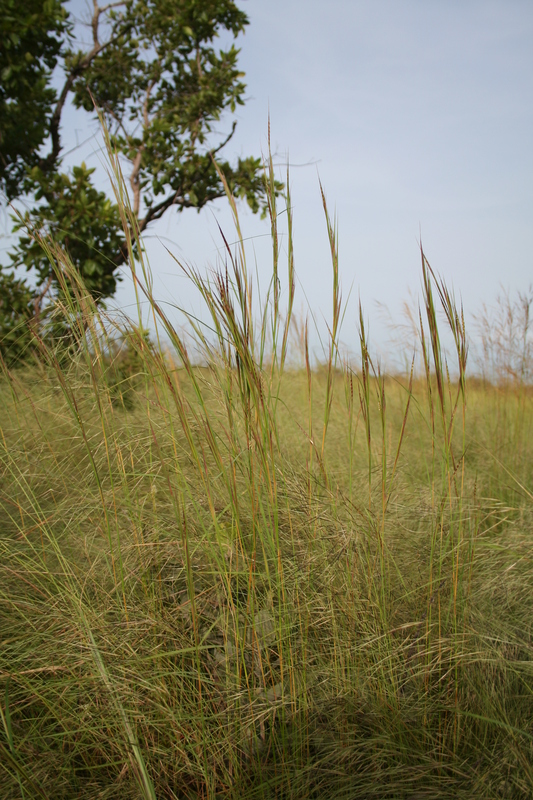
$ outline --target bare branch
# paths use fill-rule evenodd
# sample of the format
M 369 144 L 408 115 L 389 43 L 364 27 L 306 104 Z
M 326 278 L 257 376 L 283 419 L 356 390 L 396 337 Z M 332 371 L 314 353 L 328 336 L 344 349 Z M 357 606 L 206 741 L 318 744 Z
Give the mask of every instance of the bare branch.
M 130 177 L 130 184 L 134 195 L 133 212 L 137 219 L 140 210 L 141 192 L 141 188 L 139 175 L 142 162 L 142 158 L 144 150 L 144 144 L 141 144 L 133 163 L 132 171 Z M 145 98 L 143 104 L 143 119 L 144 129 L 148 128 L 149 122 L 148 106 L 151 93 L 157 81 L 154 78 L 147 87 Z
M 117 0 L 117 2 L 112 2 L 108 4 L 105 6 L 99 8 L 99 13 L 104 13 L 110 9 L 120 6 L 125 6 L 126 4 L 125 0 Z
M 34 297 L 33 306 L 34 304 L 34 315 L 33 319 L 30 323 L 34 326 L 34 330 L 38 330 L 41 314 L 42 308 L 42 304 L 45 297 L 48 293 L 51 287 L 52 283 L 52 275 L 50 275 L 45 283 L 44 287 L 40 293 Z
M 208 152 L 211 157 L 212 157 L 222 149 L 223 149 L 233 137 L 236 129 L 237 123 L 235 120 L 232 125 L 232 130 L 224 140 L 215 148 Z
M 98 5 L 97 0 L 93 0 L 94 13 L 91 21 L 91 25 L 93 34 L 93 41 L 94 47 L 99 46 L 98 31 L 99 20 L 100 16 L 101 10 Z
M 93 47 L 75 66 L 67 77 L 52 116 L 50 124 L 50 134 L 52 141 L 52 145 L 50 153 L 39 161 L 39 165 L 42 170 L 47 171 L 53 168 L 61 151 L 61 145 L 59 128 L 64 105 L 75 81 L 91 64 L 98 55 L 116 41 L 120 37 L 114 36 L 103 44 L 99 44 L 98 33 L 98 28 L 100 16 L 110 5 L 102 9 L 97 6 L 97 1 L 93 0 L 95 9 L 91 22 L 91 26 L 93 33 Z M 124 34 L 124 28 L 120 34 Z M 111 4 L 118 5 L 123 3 Z
M 130 177 L 130 183 L 133 193 L 133 212 L 136 218 L 138 218 L 140 207 L 140 203 L 141 189 L 139 175 L 144 148 L 144 144 L 141 144 L 134 159 L 132 171 Z

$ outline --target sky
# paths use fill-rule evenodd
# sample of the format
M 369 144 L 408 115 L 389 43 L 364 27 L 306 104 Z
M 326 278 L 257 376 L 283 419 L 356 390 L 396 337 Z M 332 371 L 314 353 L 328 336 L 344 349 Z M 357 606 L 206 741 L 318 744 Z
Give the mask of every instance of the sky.
M 269 115 L 272 146 L 282 179 L 289 162 L 298 286 L 297 308 L 327 319 L 331 318 L 331 259 L 319 184 L 320 179 L 338 228 L 341 281 L 345 299 L 351 292 L 343 336 L 349 348 L 356 345 L 356 306 L 360 297 L 375 340 L 385 342 L 383 305 L 398 319 L 402 302 L 420 289 L 420 235 L 428 261 L 461 298 L 468 315 L 493 302 L 501 286 L 511 291 L 526 290 L 533 280 L 533 8 L 531 0 L 327 0 L 239 0 L 251 23 L 239 41 L 239 61 L 247 86 L 246 104 L 237 111 L 237 133 L 224 152 L 229 157 L 266 154 Z M 149 230 L 146 240 L 156 297 L 166 303 L 196 311 L 198 300 L 166 247 L 178 258 L 204 271 L 216 266 L 221 243 L 217 220 L 230 241 L 234 239 L 230 213 L 224 200 L 201 211 L 172 212 Z M 268 223 L 253 216 L 243 204 L 241 220 L 250 261 L 264 286 L 268 281 L 272 264 Z M 95 138 L 68 157 L 96 166 L 103 160 Z M 68 144 L 85 139 L 86 123 L 68 115 Z M 116 296 L 117 305 L 130 310 L 134 298 L 130 280 L 123 281 Z M 78 14 L 86 5 L 86 0 L 73 0 L 69 6 Z M 230 129 L 228 119 L 220 125 L 221 134 Z

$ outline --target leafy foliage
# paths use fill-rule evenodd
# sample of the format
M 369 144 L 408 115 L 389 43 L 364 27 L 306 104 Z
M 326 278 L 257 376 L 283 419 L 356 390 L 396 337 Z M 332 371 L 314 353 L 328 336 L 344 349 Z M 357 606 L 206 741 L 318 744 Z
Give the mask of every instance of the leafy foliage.
M 36 199 L 44 198 L 46 203 L 25 214 L 16 224 L 15 230 L 36 229 L 51 236 L 55 242 L 67 250 L 72 261 L 77 267 L 89 292 L 97 299 L 109 296 L 115 292 L 117 280 L 116 268 L 121 258 L 124 239 L 117 207 L 101 192 L 92 185 L 91 176 L 95 170 L 84 165 L 73 168 L 71 176 L 64 173 L 57 173 L 47 176 L 37 167 L 32 170 L 31 178 L 38 188 Z M 16 263 L 37 270 L 38 285 L 43 285 L 49 280 L 51 267 L 50 262 L 39 241 L 29 233 L 21 237 L 13 256 Z
M 60 0 L 36 0 L 23 4 L 7 0 L 8 46 L 1 56 L 2 86 L 0 93 L 0 181 L 8 199 L 24 197 L 35 206 L 14 221 L 21 238 L 11 255 L 13 265 L 35 270 L 38 286 L 49 290 L 33 294 L 40 304 L 62 291 L 52 267 L 32 231 L 49 234 L 63 247 L 98 303 L 115 294 L 119 266 L 127 260 L 126 235 L 133 240 L 169 209 L 198 208 L 225 195 L 225 184 L 255 212 L 266 209 L 264 178 L 260 158 L 242 157 L 233 165 L 219 155 L 234 134 L 236 122 L 225 135 L 217 130 L 244 100 L 245 85 L 237 64 L 238 50 L 232 42 L 223 48 L 214 41 L 221 35 L 230 42 L 243 32 L 249 19 L 233 0 L 125 0 L 94 7 L 88 26 L 93 40 L 84 50 L 73 47 L 73 23 Z M 62 155 L 62 118 L 69 99 L 81 113 L 104 122 L 132 191 L 133 230 L 124 231 L 117 205 L 91 183 L 93 171 L 83 164 L 65 172 Z M 51 71 L 60 63 L 64 74 L 63 88 L 57 94 L 50 86 Z
M 11 200 L 23 191 L 27 167 L 37 164 L 39 149 L 48 135 L 54 104 L 57 99 L 56 92 L 50 85 L 50 78 L 59 58 L 63 39 L 69 34 L 70 26 L 62 0 L 25 0 L 23 4 L 18 0 L 2 0 L 2 46 L 0 50 L 0 187 Z
M 33 348 L 32 343 L 33 339 L 30 323 L 34 315 L 34 294 L 24 280 L 15 277 L 13 273 L 0 269 L 0 354 L 7 366 L 11 367 L 23 360 Z

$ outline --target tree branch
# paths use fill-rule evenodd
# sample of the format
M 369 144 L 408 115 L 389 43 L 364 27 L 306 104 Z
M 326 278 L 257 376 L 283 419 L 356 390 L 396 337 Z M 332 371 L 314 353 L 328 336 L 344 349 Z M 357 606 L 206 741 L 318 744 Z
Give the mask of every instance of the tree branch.
M 127 5 L 126 4 L 125 0 L 117 0 L 116 2 L 112 2 L 110 3 L 105 6 L 99 8 L 99 13 L 104 13 L 110 9 L 123 5 Z
M 34 315 L 33 319 L 31 323 L 34 327 L 34 331 L 37 331 L 40 323 L 41 314 L 43 301 L 50 289 L 52 284 L 52 275 L 50 275 L 46 281 L 44 287 L 40 293 L 34 297 L 33 303 L 34 307 Z
M 177 204 L 182 191 L 182 187 L 155 206 L 151 207 L 147 212 L 146 216 L 138 222 L 139 233 L 143 233 L 149 223 L 162 217 L 166 210 L 172 206 Z M 237 122 L 233 121 L 232 129 L 228 136 L 217 146 L 206 154 L 212 158 L 206 164 L 205 168 L 200 171 L 199 179 L 203 178 L 211 168 L 211 160 L 231 139 L 235 133 Z M 179 205 L 183 208 L 197 207 L 196 205 L 186 200 L 183 196 Z M 218 199 L 225 196 L 225 191 L 221 191 L 209 199 Z
M 100 9 L 97 5 L 97 0 L 93 0 L 95 9 L 91 22 L 91 26 L 93 33 L 93 47 L 71 71 L 67 77 L 50 121 L 50 134 L 52 141 L 52 145 L 50 153 L 39 161 L 39 167 L 44 171 L 48 171 L 53 168 L 61 151 L 61 145 L 59 127 L 64 106 L 68 95 L 75 81 L 91 64 L 96 57 L 119 38 L 118 34 L 103 44 L 99 44 L 98 33 L 99 18 L 102 13 L 112 7 L 123 4 L 123 2 L 112 3 Z M 123 35 L 123 29 L 119 35 Z
M 144 144 L 141 143 L 133 163 L 132 171 L 130 177 L 130 184 L 134 195 L 133 212 L 137 219 L 140 209 L 141 193 L 141 189 L 139 176 L 144 148 Z M 142 111 L 143 116 L 144 130 L 148 129 L 149 121 L 148 106 L 151 93 L 157 81 L 155 79 L 150 82 L 147 88 Z

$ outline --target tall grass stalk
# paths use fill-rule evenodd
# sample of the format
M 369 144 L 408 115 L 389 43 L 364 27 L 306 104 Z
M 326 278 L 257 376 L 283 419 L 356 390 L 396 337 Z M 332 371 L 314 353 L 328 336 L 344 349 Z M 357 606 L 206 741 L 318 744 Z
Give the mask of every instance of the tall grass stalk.
M 55 311 L 69 335 L 58 341 L 42 336 L 37 362 L 2 374 L 0 588 L 2 649 L 0 654 L 2 797 L 301 798 L 528 798 L 533 793 L 531 536 L 532 412 L 529 388 L 521 394 L 520 462 L 505 444 L 513 426 L 516 395 L 471 382 L 467 374 L 467 337 L 462 309 L 423 255 L 419 334 L 425 372 L 386 375 L 370 351 L 363 309 L 359 304 L 360 366 L 341 361 L 338 345 L 343 315 L 337 233 L 321 189 L 332 268 L 332 310 L 325 364 L 314 363 L 307 322 L 303 328 L 304 367 L 291 369 L 289 346 L 296 282 L 290 194 L 285 197 L 286 270 L 281 269 L 283 246 L 271 156 L 265 164 L 273 253 L 272 279 L 262 304 L 255 299 L 237 207 L 227 186 L 237 237 L 236 248 L 222 235 L 226 254 L 215 272 L 207 276 L 185 264 L 177 264 L 198 291 L 208 323 L 189 315 L 187 337 L 157 301 L 117 159 L 110 150 L 110 171 L 121 210 L 138 302 L 137 321 L 108 317 L 91 301 L 66 255 L 53 242 L 40 238 L 63 291 Z M 117 373 L 117 341 L 126 342 L 134 373 Z M 453 339 L 453 365 L 441 345 L 439 312 Z M 147 341 L 141 300 L 148 302 L 154 333 Z M 492 451 L 496 427 L 500 450 Z

